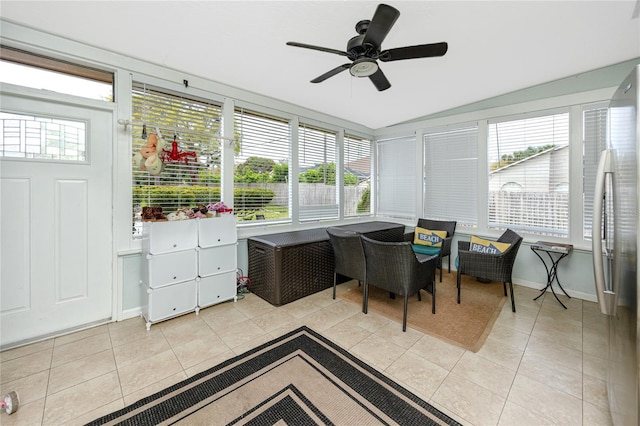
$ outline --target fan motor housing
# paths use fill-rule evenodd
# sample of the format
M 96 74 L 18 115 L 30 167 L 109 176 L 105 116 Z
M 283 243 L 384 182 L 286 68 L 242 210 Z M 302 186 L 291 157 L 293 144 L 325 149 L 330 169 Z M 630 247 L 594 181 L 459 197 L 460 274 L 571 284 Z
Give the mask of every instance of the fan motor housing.
M 364 34 L 352 37 L 348 42 L 346 51 L 354 56 L 353 58 L 350 57 L 351 60 L 353 60 L 361 55 L 365 53 L 365 49 L 362 43 L 364 38 Z

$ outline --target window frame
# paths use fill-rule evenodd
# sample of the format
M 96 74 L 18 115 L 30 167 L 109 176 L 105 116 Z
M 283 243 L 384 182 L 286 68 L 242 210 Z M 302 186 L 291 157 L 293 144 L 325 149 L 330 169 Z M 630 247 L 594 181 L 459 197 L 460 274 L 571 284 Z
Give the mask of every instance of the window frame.
M 298 216 L 300 222 L 307 222 L 327 220 L 339 220 L 343 204 L 343 200 L 339 192 L 340 185 L 343 177 L 339 166 L 340 150 L 342 146 L 339 142 L 341 132 L 323 126 L 319 126 L 301 118 L 298 124 L 297 140 L 298 154 L 298 169 L 296 177 L 298 182 Z M 303 188 L 309 188 L 312 186 L 323 185 L 327 188 L 322 192 L 334 192 L 329 198 L 334 197 L 336 203 L 319 203 L 307 204 L 300 201 L 303 197 Z M 316 164 L 323 171 L 325 182 L 301 182 L 301 175 L 317 169 Z M 307 146 L 310 151 L 309 158 L 316 158 L 320 150 L 324 151 L 320 160 L 310 160 L 312 165 L 302 170 L 303 164 L 307 164 Z M 328 168 L 332 163 L 335 168 L 333 182 L 333 191 L 331 191 L 331 181 Z M 309 132 L 309 143 L 307 144 L 307 134 Z M 324 137 L 324 141 L 319 139 Z
M 534 111 L 515 115 L 499 116 L 493 117 L 487 120 L 487 131 L 485 147 L 487 154 L 486 168 L 487 178 L 487 202 L 485 207 L 487 212 L 487 216 L 485 225 L 489 231 L 497 232 L 501 233 L 508 228 L 512 229 L 524 235 L 529 235 L 533 238 L 556 239 L 560 241 L 566 241 L 570 239 L 572 226 L 571 221 L 572 200 L 571 175 L 571 155 L 570 155 L 572 143 L 572 111 L 570 106 Z M 496 223 L 492 222 L 490 216 L 490 206 L 489 202 L 490 192 L 490 180 L 491 166 L 489 157 L 491 132 L 490 126 L 502 123 L 511 123 L 519 121 L 540 119 L 557 115 L 563 115 L 566 114 L 566 136 L 567 140 L 566 149 L 567 162 L 565 171 L 569 186 L 569 191 L 567 194 L 566 209 L 567 213 L 565 219 L 567 223 L 566 232 L 559 228 L 555 231 L 551 230 L 557 228 L 542 228 L 520 223 L 516 224 Z M 558 149 L 562 149 L 566 145 L 562 145 Z M 535 156 L 525 158 L 534 158 Z M 514 165 L 520 161 L 516 161 Z
M 136 154 L 141 147 L 144 140 L 141 136 L 143 124 L 148 124 L 147 134 L 155 133 L 160 130 L 160 135 L 166 144 L 165 149 L 170 150 L 174 134 L 196 135 L 198 137 L 209 137 L 212 141 L 217 140 L 219 152 L 219 167 L 221 171 L 221 181 L 223 177 L 224 140 L 221 135 L 223 129 L 222 114 L 223 106 L 219 100 L 212 99 L 199 93 L 185 93 L 160 82 L 147 80 L 143 78 L 139 79 L 132 77 L 131 84 L 129 88 L 132 119 L 134 112 L 134 92 L 143 92 L 147 90 L 154 92 L 157 97 L 166 96 L 172 102 L 178 103 L 182 100 L 196 104 L 207 104 L 214 108 L 218 108 L 219 112 L 216 120 L 220 123 L 216 132 L 207 133 L 191 130 L 187 127 L 182 128 L 164 123 L 165 117 L 155 117 L 142 116 L 142 121 L 130 120 L 126 122 L 126 126 L 131 126 L 130 141 L 130 154 L 132 159 L 130 167 L 131 178 L 130 182 L 131 212 L 133 216 L 132 239 L 139 239 L 141 235 L 141 217 L 142 211 L 136 209 L 135 179 L 138 175 L 151 179 L 151 175 L 147 171 L 148 178 L 143 172 L 133 171 L 136 167 Z M 202 187 L 217 188 L 221 199 L 222 195 L 221 182 L 213 185 L 197 185 Z M 194 208 L 203 201 L 195 199 L 196 203 L 188 203 L 185 207 Z M 166 211 L 162 205 L 164 216 L 177 210 Z M 208 199 L 208 203 L 220 201 L 216 196 L 216 200 Z M 190 151 L 179 144 L 178 149 Z M 141 188 L 148 187 L 155 185 L 140 185 Z M 176 181 L 175 186 L 182 186 Z M 159 103 L 157 109 L 161 109 Z M 179 118 L 183 114 L 177 114 Z
M 481 131 L 481 125 L 477 122 L 468 122 L 454 125 L 435 127 L 423 130 L 421 139 L 423 168 L 422 175 L 422 217 L 437 220 L 455 220 L 457 223 L 457 229 L 477 229 L 479 221 L 478 210 L 480 203 L 478 203 L 478 194 L 479 184 L 477 176 L 481 169 L 480 163 L 481 159 L 479 142 Z M 443 135 L 475 131 L 476 140 L 474 164 L 476 175 L 472 177 L 473 181 L 469 184 L 474 185 L 475 199 L 470 205 L 474 209 L 471 215 L 473 218 L 470 222 L 466 223 L 460 217 L 435 214 L 429 207 L 427 192 L 429 191 L 428 186 L 427 142 L 426 139 L 433 135 Z M 462 157 L 456 160 L 457 161 L 468 159 L 468 152 L 464 152 Z
M 274 219 L 237 221 L 237 227 L 250 227 L 255 225 L 266 226 L 273 226 L 292 223 L 293 214 L 292 205 L 292 163 L 293 153 L 292 149 L 293 141 L 293 126 L 294 121 L 291 115 L 286 114 L 253 104 L 240 102 L 236 102 L 233 115 L 235 120 L 232 125 L 235 133 L 236 115 L 239 111 L 246 110 L 254 114 L 262 115 L 267 118 L 271 118 L 288 123 L 287 147 L 288 159 L 287 157 L 288 173 L 287 200 L 288 210 L 288 216 L 285 218 Z M 234 162 L 234 168 L 229 175 L 231 183 L 234 189 L 236 188 L 235 176 L 236 157 L 234 153 L 233 164 Z M 242 144 L 242 139 L 237 142 Z
M 359 198 L 359 200 L 356 205 L 356 211 L 352 214 L 348 214 L 346 211 L 346 196 L 339 197 L 343 200 L 341 212 L 345 218 L 354 218 L 371 216 L 374 214 L 373 195 L 372 193 L 374 189 L 373 181 L 375 176 L 373 164 L 374 156 L 373 154 L 374 148 L 373 138 L 360 136 L 349 133 L 345 131 L 343 139 L 342 150 L 341 149 L 342 158 L 339 162 L 342 166 L 343 173 L 341 183 L 344 188 L 344 177 L 347 173 L 347 165 L 353 162 L 358 161 L 365 157 L 352 161 L 348 161 L 349 159 L 347 155 L 347 146 L 352 141 L 357 144 L 357 143 L 368 144 L 368 154 L 369 160 L 368 169 L 369 167 L 368 187 Z M 357 213 L 358 206 L 362 199 L 362 197 L 367 190 L 369 191 L 369 208 L 368 212 Z
M 380 139 L 376 140 L 376 174 L 375 178 L 376 184 L 375 215 L 395 219 L 416 219 L 416 208 L 418 201 L 416 194 L 419 187 L 417 182 L 418 176 L 418 169 L 416 157 L 417 138 L 415 134 Z M 405 153 L 404 163 L 396 161 L 392 164 L 383 163 L 386 159 L 386 153 L 381 152 L 387 144 L 395 144 L 398 143 L 406 143 L 408 146 Z M 389 195 L 381 193 L 381 190 L 386 190 L 387 183 L 382 184 L 381 172 L 385 170 L 388 165 L 390 173 L 403 170 L 408 173 L 402 179 L 409 183 L 403 187 L 402 182 L 395 182 L 393 190 L 389 190 Z M 399 207 L 395 209 L 385 206 L 395 204 Z M 414 179 L 409 179 L 412 175 Z M 394 177 L 398 176 L 397 172 Z

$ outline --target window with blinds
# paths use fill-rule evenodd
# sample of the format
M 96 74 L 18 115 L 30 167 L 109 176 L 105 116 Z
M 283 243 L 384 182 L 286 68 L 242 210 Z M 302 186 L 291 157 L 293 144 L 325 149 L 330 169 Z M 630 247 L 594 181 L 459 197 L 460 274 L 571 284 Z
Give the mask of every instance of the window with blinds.
M 236 138 L 239 142 L 235 151 L 234 189 L 235 195 L 235 205 L 238 221 L 251 221 L 255 220 L 266 221 L 290 220 L 290 181 L 289 170 L 291 139 L 290 122 L 285 119 L 242 108 L 236 108 L 234 121 Z
M 344 184 L 344 216 L 371 215 L 371 198 L 370 194 L 371 180 L 372 156 L 371 141 L 353 136 L 345 135 L 343 152 L 344 164 L 343 178 Z
M 560 113 L 515 120 L 489 123 L 488 146 L 489 190 L 488 211 L 489 227 L 496 229 L 511 228 L 534 234 L 563 237 L 568 237 L 569 188 L 569 113 Z
M 583 112 L 583 239 L 590 240 L 592 236 L 592 222 L 594 203 L 594 198 L 595 181 L 599 160 L 600 154 L 606 147 L 608 115 L 608 108 L 604 107 L 602 108 L 586 109 Z
M 416 187 L 417 183 L 415 137 L 380 141 L 377 144 L 378 193 L 377 214 L 384 216 L 403 218 L 414 218 L 416 207 Z
M 478 127 L 472 127 L 424 133 L 423 137 L 424 149 L 424 217 L 439 220 L 454 220 L 458 222 L 458 226 L 476 227 L 477 223 L 477 145 Z
M 161 207 L 165 215 L 185 207 L 192 208 L 220 201 L 221 141 L 217 136 L 220 130 L 221 116 L 221 106 L 204 100 L 172 93 L 134 81 L 132 95 L 132 156 L 134 234 L 140 233 L 141 209 L 146 206 Z M 159 146 L 153 147 L 154 141 L 159 141 Z
M 299 217 L 301 221 L 339 218 L 339 208 L 337 198 L 336 173 L 336 146 L 337 136 L 336 132 L 301 123 L 298 130 L 299 182 Z

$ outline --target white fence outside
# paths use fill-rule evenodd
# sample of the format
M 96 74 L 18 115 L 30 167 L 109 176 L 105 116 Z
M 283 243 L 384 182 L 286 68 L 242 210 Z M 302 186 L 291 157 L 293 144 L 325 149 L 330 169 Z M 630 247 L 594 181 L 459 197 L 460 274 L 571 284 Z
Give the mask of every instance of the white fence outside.
M 566 236 L 568 232 L 569 209 L 568 192 L 517 192 L 497 191 L 489 193 L 489 225 L 503 227 L 511 225 L 518 228 L 525 227 L 529 230 L 542 235 Z

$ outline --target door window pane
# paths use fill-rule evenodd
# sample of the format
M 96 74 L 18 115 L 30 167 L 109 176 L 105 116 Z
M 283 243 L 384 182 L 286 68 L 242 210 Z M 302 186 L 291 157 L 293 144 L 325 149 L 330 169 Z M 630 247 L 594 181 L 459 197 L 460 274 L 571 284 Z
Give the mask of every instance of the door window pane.
M 56 118 L 17 114 L 6 112 L 0 112 L 0 157 L 6 157 L 28 159 L 55 160 L 79 162 L 87 162 L 86 131 L 86 123 L 82 121 L 75 121 Z

